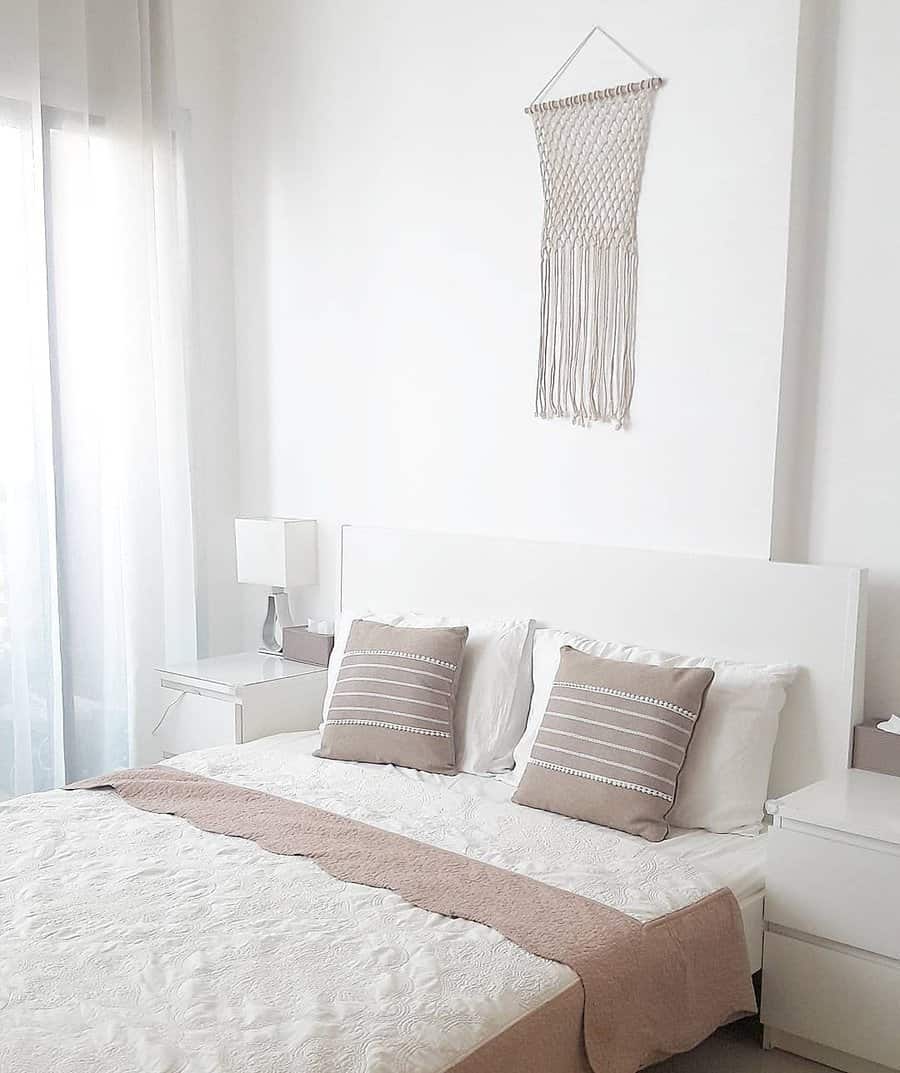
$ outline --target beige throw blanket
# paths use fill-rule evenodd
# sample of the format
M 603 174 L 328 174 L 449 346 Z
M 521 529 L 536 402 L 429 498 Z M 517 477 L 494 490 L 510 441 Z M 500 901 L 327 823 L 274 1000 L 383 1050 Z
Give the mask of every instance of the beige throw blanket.
M 309 857 L 332 876 L 344 881 L 395 891 L 413 905 L 449 917 L 460 917 L 488 925 L 530 953 L 570 966 L 583 984 L 583 1047 L 594 1073 L 631 1073 L 668 1055 L 694 1046 L 723 1023 L 756 1009 L 739 910 L 732 892 L 723 889 L 681 910 L 645 924 L 588 898 L 491 865 L 295 801 L 170 768 L 154 767 L 120 772 L 74 784 L 70 789 L 111 789 L 130 804 L 146 811 L 177 816 L 204 830 L 253 840 L 268 852 Z M 481 1064 L 477 1052 L 458 1064 L 461 1073 L 501 1066 Z M 527 1048 L 527 1023 L 506 1041 Z M 502 1037 L 489 1043 L 498 1059 L 504 1049 Z M 561 1004 L 571 1011 L 572 995 Z

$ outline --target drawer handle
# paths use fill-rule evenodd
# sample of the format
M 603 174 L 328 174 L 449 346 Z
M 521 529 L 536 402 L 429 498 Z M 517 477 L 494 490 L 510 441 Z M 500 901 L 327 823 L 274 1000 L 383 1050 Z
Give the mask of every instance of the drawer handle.
M 173 707 L 177 704 L 187 695 L 187 691 L 181 691 L 165 708 L 159 720 L 151 732 L 152 736 L 155 736 Z

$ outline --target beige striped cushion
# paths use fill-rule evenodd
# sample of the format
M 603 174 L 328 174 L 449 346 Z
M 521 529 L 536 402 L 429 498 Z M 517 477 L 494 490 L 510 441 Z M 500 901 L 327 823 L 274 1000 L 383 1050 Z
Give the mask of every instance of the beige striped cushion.
M 466 626 L 429 628 L 399 627 L 357 619 L 352 625 L 322 735 L 322 743 L 315 755 L 331 759 L 394 764 L 435 772 L 452 773 L 456 771 L 453 729 L 453 714 L 464 648 L 469 631 Z
M 527 765 L 513 801 L 632 833 L 651 841 L 661 841 L 669 834 L 666 819 L 675 802 L 678 780 L 705 694 L 715 674 L 710 669 L 669 668 L 597 658 L 565 645 L 561 650 L 560 664 L 544 717 Z

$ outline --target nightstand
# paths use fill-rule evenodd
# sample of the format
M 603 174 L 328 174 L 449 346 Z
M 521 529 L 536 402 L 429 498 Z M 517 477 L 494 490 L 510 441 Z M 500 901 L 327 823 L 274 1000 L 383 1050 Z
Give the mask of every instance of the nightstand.
M 277 733 L 316 729 L 321 719 L 327 676 L 326 668 L 257 653 L 244 653 L 206 659 L 191 663 L 159 668 L 162 702 L 160 716 L 171 705 L 155 735 L 165 757 L 197 749 L 236 744 Z
M 850 770 L 767 804 L 774 826 L 769 833 L 761 1017 L 765 1043 L 852 1073 L 883 1073 L 900 1070 L 900 778 L 862 770 Z

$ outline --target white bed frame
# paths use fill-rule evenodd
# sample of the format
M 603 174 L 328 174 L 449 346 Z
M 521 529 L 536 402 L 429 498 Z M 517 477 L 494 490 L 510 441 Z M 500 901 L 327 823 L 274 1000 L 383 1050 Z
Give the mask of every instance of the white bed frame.
M 866 571 L 853 567 L 799 565 L 748 559 L 517 540 L 491 537 L 344 525 L 341 534 L 338 607 L 355 612 L 372 608 L 407 609 L 437 615 L 525 617 L 602 639 L 630 642 L 686 654 L 701 654 L 757 663 L 791 663 L 801 668 L 781 718 L 769 789 L 777 797 L 848 767 L 854 727 L 862 717 Z M 753 970 L 761 965 L 762 894 L 742 905 Z
M 430 614 L 480 617 L 517 616 L 597 637 L 689 654 L 701 654 L 757 663 L 792 663 L 802 668 L 782 715 L 769 789 L 772 796 L 780 796 L 848 767 L 854 726 L 861 720 L 865 621 L 865 571 L 854 567 L 774 563 L 762 560 L 614 548 L 346 525 L 341 529 L 340 609 L 401 608 Z

